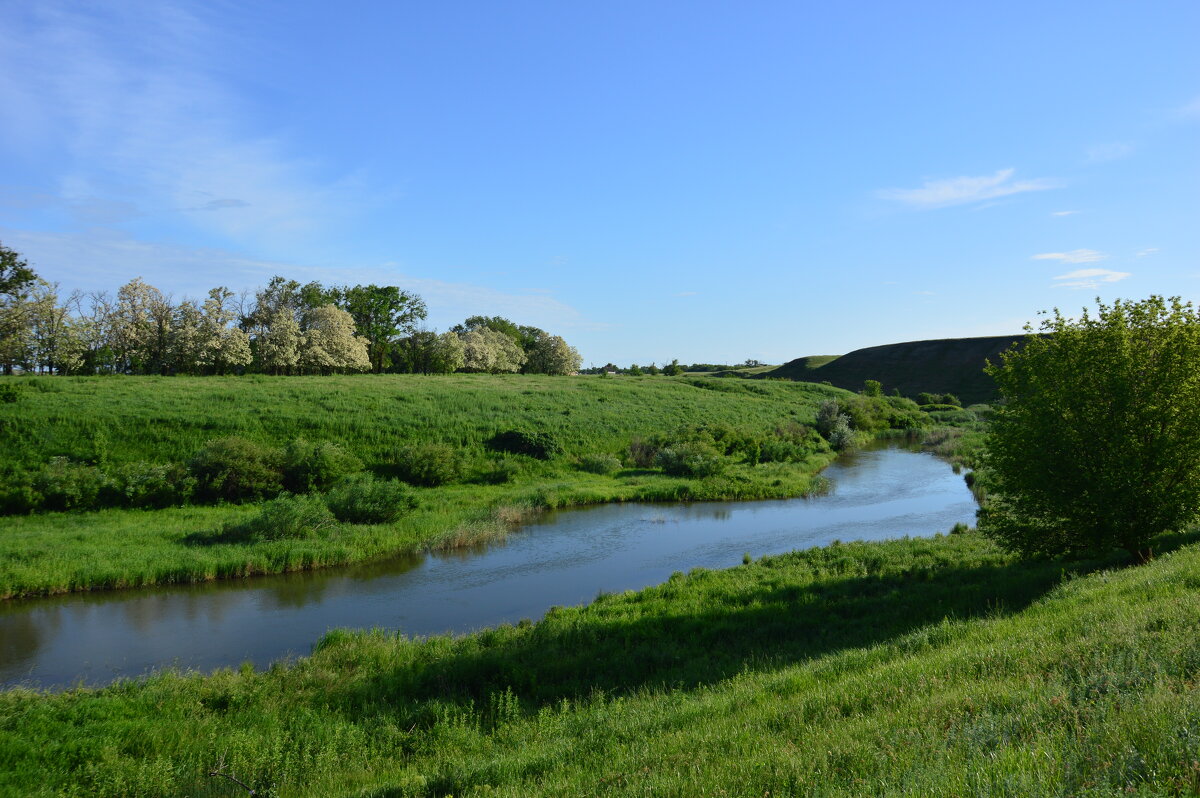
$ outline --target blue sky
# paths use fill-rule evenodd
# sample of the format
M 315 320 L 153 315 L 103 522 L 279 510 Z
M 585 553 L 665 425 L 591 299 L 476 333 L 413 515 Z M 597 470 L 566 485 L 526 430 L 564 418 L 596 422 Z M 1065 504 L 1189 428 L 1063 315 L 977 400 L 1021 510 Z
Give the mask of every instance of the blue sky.
M 431 326 L 442 330 L 472 314 L 500 314 L 562 334 L 592 363 L 782 361 L 909 339 L 1015 333 L 1040 310 L 1159 293 L 1200 300 L 1200 2 L 1028 3 L 602 2 L 274 3 L 29 1 L 0 4 L 0 242 L 24 253 L 43 276 L 67 289 L 112 289 L 138 275 L 180 298 L 219 285 L 252 289 L 277 273 L 305 281 L 394 283 L 424 296 Z

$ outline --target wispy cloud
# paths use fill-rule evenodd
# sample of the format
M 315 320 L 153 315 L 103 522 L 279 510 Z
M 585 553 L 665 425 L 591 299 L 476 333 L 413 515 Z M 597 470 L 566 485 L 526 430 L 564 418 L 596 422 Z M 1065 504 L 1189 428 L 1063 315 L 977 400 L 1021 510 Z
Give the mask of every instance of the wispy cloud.
M 1109 284 L 1118 282 L 1130 276 L 1130 273 L 1094 268 L 1077 270 L 1066 274 L 1054 277 L 1056 286 L 1073 289 L 1097 289 L 1103 284 Z
M 369 283 L 396 285 L 419 294 L 428 304 L 431 325 L 445 328 L 472 314 L 497 314 L 550 330 L 595 330 L 607 326 L 587 319 L 575 307 L 542 292 L 522 293 L 498 290 L 488 286 L 408 276 L 399 264 L 358 265 L 341 268 L 318 267 L 295 262 L 249 258 L 221 248 L 202 248 L 147 242 L 119 232 L 92 230 L 68 233 L 31 232 L 0 228 L 0 240 L 20 251 L 40 275 L 51 282 L 60 282 L 65 290 L 112 291 L 136 276 L 177 297 L 201 297 L 211 288 L 222 284 L 237 291 L 261 287 L 276 273 L 303 282 L 314 280 L 328 284 Z
M 1054 180 L 1043 178 L 1027 180 L 1013 180 L 1014 168 L 1000 169 L 992 175 L 975 177 L 965 176 L 942 179 L 927 179 L 920 188 L 908 189 L 882 189 L 876 193 L 883 199 L 899 202 L 915 209 L 930 209 L 974 203 L 1025 192 L 1046 190 L 1060 187 L 1060 183 Z
M 1108 256 L 1104 253 L 1095 250 L 1087 249 L 1077 249 L 1067 252 L 1054 252 L 1037 254 L 1031 257 L 1036 260 L 1053 260 L 1071 264 L 1095 262 L 1106 259 Z
M 1148 247 L 1150 248 L 1145 248 L 1135 253 L 1135 257 L 1142 258 L 1159 252 L 1159 249 L 1156 247 Z
M 1080 211 L 1076 210 L 1065 210 L 1059 211 L 1051 212 L 1050 216 L 1059 217 L 1063 217 L 1073 215 L 1080 213 Z
M 1089 147 L 1087 151 L 1087 160 L 1092 163 L 1099 163 L 1117 160 L 1128 157 L 1134 153 L 1134 145 L 1126 142 L 1109 142 Z
M 236 68 L 240 44 L 224 31 L 238 28 L 226 18 L 221 26 L 208 23 L 211 7 L 188 0 L 93 4 L 40 0 L 10 24 L 0 25 L 0 105 L 7 112 L 0 138 L 20 151 L 41 152 L 55 166 L 59 197 L 83 207 L 118 201 L 136 205 L 143 215 L 178 214 L 200 231 L 279 252 L 300 251 L 306 241 L 353 215 L 368 200 L 359 176 L 331 174 L 318 162 L 296 156 L 284 137 L 251 128 L 240 97 L 230 90 L 225 76 Z M 104 223 L 116 223 L 110 212 Z

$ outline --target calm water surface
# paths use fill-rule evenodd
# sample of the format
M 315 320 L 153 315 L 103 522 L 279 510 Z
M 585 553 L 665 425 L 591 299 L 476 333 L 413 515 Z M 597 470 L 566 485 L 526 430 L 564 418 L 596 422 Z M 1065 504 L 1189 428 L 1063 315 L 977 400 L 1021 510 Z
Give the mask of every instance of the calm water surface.
M 661 583 L 676 571 L 735 566 L 746 551 L 755 557 L 843 541 L 925 536 L 947 531 L 957 522 L 973 524 L 975 504 L 961 477 L 932 455 L 898 448 L 878 448 L 843 457 L 823 472 L 833 485 L 828 494 L 807 499 L 730 503 L 608 505 L 549 513 L 502 543 L 481 550 L 405 558 L 331 570 L 149 590 L 104 592 L 0 603 L 0 686 L 61 687 L 77 683 L 98 684 L 168 666 L 208 670 L 250 661 L 260 668 L 284 657 L 304 655 L 328 629 L 384 627 L 413 635 L 459 632 L 541 616 L 551 606 L 587 603 L 601 591 L 616 592 Z

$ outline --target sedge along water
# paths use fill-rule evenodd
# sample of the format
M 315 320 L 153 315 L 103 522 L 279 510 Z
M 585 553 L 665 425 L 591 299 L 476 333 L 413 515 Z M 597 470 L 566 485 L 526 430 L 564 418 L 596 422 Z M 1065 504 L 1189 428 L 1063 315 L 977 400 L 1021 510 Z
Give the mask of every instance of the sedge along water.
M 845 455 L 822 472 L 831 485 L 827 493 L 807 498 L 774 501 L 670 504 L 618 504 L 549 512 L 500 543 L 473 550 L 415 556 L 328 570 L 166 588 L 99 592 L 0 603 L 0 686 L 59 688 L 81 683 L 97 685 L 167 667 L 208 670 L 250 662 L 260 668 L 282 658 L 305 655 L 322 635 L 332 628 L 384 628 L 412 635 L 455 633 L 540 617 L 552 606 L 585 604 L 601 593 L 636 589 L 666 581 L 674 571 L 737 566 L 747 552 L 754 558 L 841 541 L 878 540 L 946 533 L 958 522 L 973 524 L 976 505 L 964 481 L 945 461 L 905 446 L 880 446 Z

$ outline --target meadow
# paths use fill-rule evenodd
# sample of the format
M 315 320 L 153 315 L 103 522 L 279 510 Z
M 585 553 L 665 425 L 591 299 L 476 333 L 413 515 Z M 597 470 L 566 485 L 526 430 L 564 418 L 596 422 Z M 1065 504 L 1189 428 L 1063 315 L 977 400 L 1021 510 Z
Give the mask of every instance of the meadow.
M 468 545 L 504 535 L 514 525 L 542 508 L 613 501 L 664 501 L 773 498 L 802 495 L 820 487 L 819 471 L 836 453 L 813 429 L 821 402 L 835 400 L 854 412 L 858 436 L 870 436 L 890 426 L 918 427 L 927 421 L 909 400 L 871 399 L 819 384 L 707 378 L 384 375 L 348 377 L 191 377 L 42 378 L 17 380 L 17 400 L 0 404 L 0 469 L 9 513 L 0 540 L 0 597 L 199 581 L 327 566 L 422 549 Z M 369 512 L 347 523 L 304 496 L 271 499 L 286 488 L 320 497 L 336 490 L 337 478 L 355 477 L 354 494 L 389 488 L 407 512 L 373 522 Z
M 642 591 L 602 596 L 587 607 L 554 609 L 542 620 L 453 638 L 407 639 L 385 631 L 333 632 L 316 644 L 312 656 L 257 672 L 248 667 L 209 675 L 162 673 L 145 680 L 53 694 L 17 689 L 0 694 L 0 795 L 231 796 L 247 794 L 229 776 L 272 796 L 803 795 L 1192 795 L 1200 788 L 1200 699 L 1194 685 L 1200 668 L 1200 555 L 1195 534 L 1156 540 L 1157 560 L 1136 569 L 1120 558 L 1087 562 L 1019 562 L 973 532 L 921 540 L 844 544 L 768 558 L 723 571 L 694 570 Z

